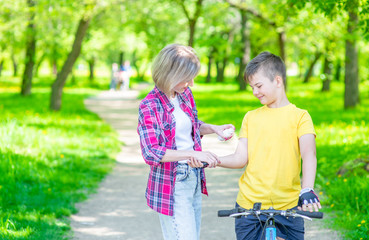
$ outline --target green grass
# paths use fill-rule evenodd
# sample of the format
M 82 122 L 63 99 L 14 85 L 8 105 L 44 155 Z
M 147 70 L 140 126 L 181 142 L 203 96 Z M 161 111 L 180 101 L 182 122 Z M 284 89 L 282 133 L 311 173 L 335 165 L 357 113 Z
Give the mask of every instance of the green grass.
M 94 191 L 101 180 L 114 166 L 114 156 L 119 151 L 120 143 L 117 139 L 117 134 L 105 123 L 100 120 L 98 116 L 86 110 L 83 103 L 83 99 L 97 92 L 98 87 L 108 89 L 109 80 L 102 79 L 97 83 L 90 86 L 85 78 L 78 78 L 76 84 L 67 83 L 63 96 L 62 110 L 58 112 L 49 111 L 50 83 L 54 80 L 46 77 L 35 79 L 31 97 L 22 97 L 19 93 L 19 78 L 1 78 L 0 83 L 0 227 L 0 239 L 64 239 L 71 235 L 69 222 L 66 217 L 76 212 L 75 203 L 86 199 L 88 194 Z
M 345 239 L 369 239 L 369 193 L 369 173 L 360 168 L 354 170 L 343 175 L 336 174 L 340 167 L 346 162 L 359 158 L 369 158 L 369 85 L 367 81 L 360 85 L 361 95 L 361 104 L 355 109 L 343 110 L 343 95 L 344 87 L 343 83 L 332 82 L 332 91 L 325 93 L 320 92 L 322 84 L 318 81 L 307 84 L 303 84 L 294 79 L 290 79 L 288 94 L 289 100 L 300 108 L 308 110 L 313 119 L 317 134 L 316 143 L 317 141 L 318 169 L 316 181 L 316 188 L 320 190 L 321 199 L 324 205 L 324 211 L 336 216 L 330 226 L 345 233 Z M 204 84 L 195 82 L 193 90 L 198 109 L 200 119 L 208 123 L 217 124 L 233 123 L 238 131 L 246 112 L 261 106 L 258 100 L 252 95 L 251 91 L 239 92 L 236 84 Z

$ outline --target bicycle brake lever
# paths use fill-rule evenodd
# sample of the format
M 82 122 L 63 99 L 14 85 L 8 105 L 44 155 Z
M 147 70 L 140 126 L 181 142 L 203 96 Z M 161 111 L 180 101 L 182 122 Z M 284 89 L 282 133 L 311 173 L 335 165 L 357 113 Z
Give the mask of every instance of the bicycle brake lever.
M 312 221 L 312 219 L 311 218 L 304 215 L 302 215 L 297 213 L 293 214 L 298 217 L 300 217 L 307 220 Z
M 240 213 L 236 213 L 229 215 L 229 217 L 233 217 L 246 216 L 251 214 L 252 213 L 242 212 Z

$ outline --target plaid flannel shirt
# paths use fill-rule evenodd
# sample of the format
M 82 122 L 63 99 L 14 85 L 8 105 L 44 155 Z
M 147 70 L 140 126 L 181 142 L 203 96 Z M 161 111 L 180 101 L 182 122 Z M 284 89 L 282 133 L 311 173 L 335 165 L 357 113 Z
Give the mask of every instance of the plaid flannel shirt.
M 171 216 L 173 215 L 174 191 L 176 176 L 176 168 L 179 162 L 160 162 L 168 149 L 176 150 L 175 135 L 175 119 L 173 115 L 174 107 L 166 95 L 156 87 L 141 101 L 139 107 L 138 132 L 140 140 L 142 155 L 146 163 L 150 166 L 150 170 L 146 192 L 146 197 L 148 206 L 160 213 Z M 187 88 L 182 94 L 178 94 L 181 109 L 190 117 L 193 127 L 194 151 L 201 151 L 201 146 L 200 127 L 203 122 L 198 120 L 197 112 L 195 102 L 190 88 Z M 201 189 L 202 193 L 207 195 L 206 182 L 204 169 L 201 169 Z

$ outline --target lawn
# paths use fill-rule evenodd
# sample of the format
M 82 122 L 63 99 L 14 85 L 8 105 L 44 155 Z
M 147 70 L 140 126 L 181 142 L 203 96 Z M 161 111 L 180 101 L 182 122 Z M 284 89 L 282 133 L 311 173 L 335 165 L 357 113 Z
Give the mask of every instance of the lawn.
M 319 190 L 320 197 L 324 205 L 324 211 L 336 216 L 330 226 L 346 234 L 345 239 L 369 239 L 369 226 L 368 222 L 369 216 L 369 172 L 364 169 L 363 163 L 355 162 L 355 158 L 369 161 L 369 81 L 360 84 L 361 98 L 361 104 L 355 109 L 343 110 L 343 96 L 344 86 L 342 82 L 332 82 L 332 88 L 330 92 L 322 93 L 320 81 L 316 80 L 308 84 L 303 84 L 291 77 L 287 94 L 290 101 L 300 108 L 308 110 L 313 120 L 316 130 L 317 136 L 316 140 L 317 146 L 318 168 L 315 188 Z M 239 92 L 235 84 L 205 84 L 200 82 L 195 84 L 193 90 L 198 109 L 200 119 L 208 123 L 217 124 L 233 123 L 236 129 L 240 129 L 242 120 L 246 112 L 261 106 L 258 100 L 253 96 L 251 91 Z M 344 173 L 338 171 L 345 164 L 348 171 Z
M 69 222 L 67 217 L 76 212 L 75 203 L 86 199 L 88 194 L 95 191 L 99 183 L 112 169 L 115 163 L 114 157 L 120 149 L 120 143 L 117 139 L 117 133 L 96 115 L 86 110 L 82 101 L 88 96 L 98 93 L 97 88 L 107 87 L 109 83 L 91 84 L 82 79 L 77 79 L 78 84 L 67 84 L 64 91 L 62 109 L 59 113 L 49 111 L 50 85 L 53 79 L 48 77 L 35 79 L 31 97 L 20 97 L 19 78 L 3 77 L 0 83 L 0 224 L 0 239 L 65 239 L 71 235 Z

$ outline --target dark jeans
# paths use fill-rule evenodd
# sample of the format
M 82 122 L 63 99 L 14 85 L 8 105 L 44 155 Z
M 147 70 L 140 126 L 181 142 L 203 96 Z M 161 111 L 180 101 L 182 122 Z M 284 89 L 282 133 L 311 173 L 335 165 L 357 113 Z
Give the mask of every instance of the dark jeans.
M 264 226 L 268 216 L 260 216 L 261 224 L 258 219 L 254 216 L 248 215 L 249 216 L 244 216 L 235 219 L 235 228 L 237 240 L 260 240 L 265 238 L 263 230 L 265 231 Z M 277 231 L 277 237 L 279 237 L 288 240 L 304 240 L 304 220 L 298 217 L 294 218 L 293 217 L 275 216 L 275 223 Z M 239 206 L 236 202 L 236 207 L 240 207 Z M 296 207 L 292 209 L 298 209 Z

